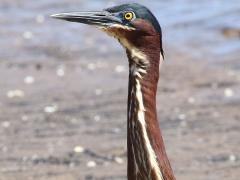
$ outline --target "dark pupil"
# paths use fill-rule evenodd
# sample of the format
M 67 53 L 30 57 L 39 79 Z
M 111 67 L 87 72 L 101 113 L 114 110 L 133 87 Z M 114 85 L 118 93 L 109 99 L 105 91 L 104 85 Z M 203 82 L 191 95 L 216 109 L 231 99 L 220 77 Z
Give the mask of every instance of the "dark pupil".
M 131 17 L 131 14 L 127 14 L 126 17 L 129 18 Z

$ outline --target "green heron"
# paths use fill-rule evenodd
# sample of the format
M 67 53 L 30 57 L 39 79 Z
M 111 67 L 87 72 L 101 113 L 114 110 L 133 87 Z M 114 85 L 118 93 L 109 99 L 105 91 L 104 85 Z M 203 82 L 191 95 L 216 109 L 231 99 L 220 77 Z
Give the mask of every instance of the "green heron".
M 90 12 L 77 12 L 63 13 L 52 15 L 52 17 L 64 20 L 86 24 L 95 26 L 110 35 L 117 39 L 126 50 L 129 62 L 129 78 L 128 95 L 127 134 L 128 164 L 128 171 L 127 175 L 129 180 L 175 180 L 165 149 L 163 140 L 157 119 L 156 100 L 156 94 L 159 75 L 159 64 L 163 58 L 162 37 L 162 33 L 161 28 L 156 18 L 149 9 L 141 5 L 135 3 L 133 4 L 125 4 L 108 8 L 102 11 Z

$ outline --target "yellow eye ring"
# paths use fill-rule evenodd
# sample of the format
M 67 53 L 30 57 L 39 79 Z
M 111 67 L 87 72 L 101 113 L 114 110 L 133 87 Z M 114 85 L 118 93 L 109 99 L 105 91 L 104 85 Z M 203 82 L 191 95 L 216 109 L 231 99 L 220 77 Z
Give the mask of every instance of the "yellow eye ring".
M 124 18 L 129 21 L 133 19 L 135 16 L 133 12 L 128 12 L 124 14 Z

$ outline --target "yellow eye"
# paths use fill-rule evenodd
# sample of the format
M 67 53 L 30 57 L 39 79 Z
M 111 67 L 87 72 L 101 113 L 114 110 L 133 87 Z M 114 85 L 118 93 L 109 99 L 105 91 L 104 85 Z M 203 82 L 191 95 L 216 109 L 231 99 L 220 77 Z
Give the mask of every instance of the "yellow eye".
M 133 19 L 134 17 L 134 13 L 132 12 L 128 12 L 124 14 L 124 18 L 129 21 Z

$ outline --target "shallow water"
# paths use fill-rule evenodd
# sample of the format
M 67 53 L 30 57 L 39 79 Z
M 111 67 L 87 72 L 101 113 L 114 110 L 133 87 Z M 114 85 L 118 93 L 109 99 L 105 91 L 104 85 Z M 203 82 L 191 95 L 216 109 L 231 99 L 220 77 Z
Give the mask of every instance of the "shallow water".
M 24 0 L 20 1 L 6 1 L 0 0 L 0 22 L 1 26 L 0 33 L 1 38 L 0 43 L 1 48 L 0 53 L 0 59 L 8 61 L 26 59 L 31 60 L 52 58 L 55 54 L 50 52 L 52 48 L 54 53 L 57 49 L 64 52 L 55 58 L 59 58 L 68 51 L 72 54 L 79 51 L 86 52 L 95 47 L 94 43 L 98 43 L 103 49 L 109 49 L 113 52 L 117 52 L 121 51 L 115 41 L 86 26 L 72 23 L 67 23 L 50 19 L 49 14 L 68 11 L 89 10 L 98 10 L 106 7 L 115 5 L 124 1 L 99 1 L 95 0 L 90 3 L 87 1 L 78 1 L 74 0 L 68 1 L 64 0 L 58 1 L 54 0 L 50 1 L 45 0 L 37 1 Z M 234 37 L 227 38 L 223 33 L 223 28 L 229 28 L 239 32 L 240 25 L 240 5 L 237 0 L 225 1 L 224 0 L 202 1 L 184 0 L 186 1 L 175 0 L 170 1 L 138 1 L 149 7 L 158 18 L 163 29 L 164 37 L 164 41 L 168 54 L 177 50 L 191 55 L 197 58 L 204 58 L 214 60 L 217 56 L 226 57 L 239 55 L 240 48 L 239 33 Z M 95 50 L 101 51 L 101 47 Z M 62 59 L 67 58 L 63 56 Z

